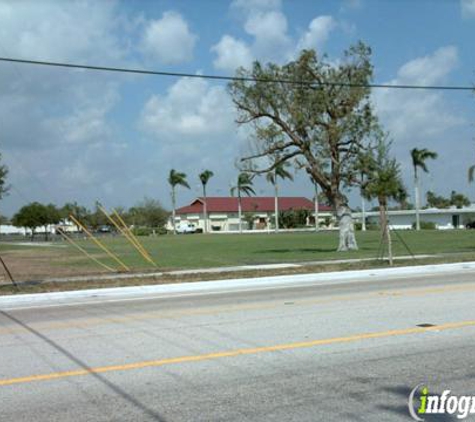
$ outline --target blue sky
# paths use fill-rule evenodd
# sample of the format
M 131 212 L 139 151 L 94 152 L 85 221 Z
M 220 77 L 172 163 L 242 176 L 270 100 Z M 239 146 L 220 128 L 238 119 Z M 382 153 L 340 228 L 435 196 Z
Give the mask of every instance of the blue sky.
M 387 83 L 473 85 L 475 81 L 475 57 L 472 52 L 475 35 L 475 0 L 311 0 L 287 1 L 283 0 L 77 1 L 0 1 L 0 56 L 28 59 L 143 68 L 181 72 L 232 75 L 237 66 L 246 66 L 255 60 L 283 63 L 294 58 L 301 48 L 313 48 L 335 61 L 351 43 L 362 40 L 372 47 L 376 82 Z M 171 167 L 186 172 L 192 189 L 179 191 L 179 203 L 184 204 L 200 193 L 197 174 L 207 167 L 216 173 L 209 186 L 209 195 L 227 195 L 237 173 L 233 163 L 248 149 L 248 132 L 234 124 L 235 112 L 223 83 L 192 79 L 136 76 L 55 69 L 0 63 L 0 150 L 10 170 L 11 193 L 0 203 L 0 212 L 9 216 L 28 201 L 63 203 L 74 199 L 90 207 L 97 199 L 109 206 L 131 206 L 146 196 L 160 199 L 167 207 L 171 203 L 166 178 Z M 423 177 L 423 193 L 429 188 L 446 195 L 453 189 L 465 192 L 475 201 L 475 185 L 470 186 L 466 181 L 467 167 L 475 162 L 475 96 L 467 92 L 439 92 L 386 90 L 373 90 L 375 109 L 394 141 L 392 149 L 401 162 L 407 186 L 412 190 L 409 150 L 414 147 L 425 147 L 438 151 L 440 158 L 429 165 L 431 172 Z M 304 173 L 297 175 L 294 183 L 283 183 L 282 194 L 312 196 L 313 190 Z M 272 195 L 272 190 L 262 179 L 256 182 L 258 195 Z M 353 206 L 360 204 L 354 192 L 350 196 Z

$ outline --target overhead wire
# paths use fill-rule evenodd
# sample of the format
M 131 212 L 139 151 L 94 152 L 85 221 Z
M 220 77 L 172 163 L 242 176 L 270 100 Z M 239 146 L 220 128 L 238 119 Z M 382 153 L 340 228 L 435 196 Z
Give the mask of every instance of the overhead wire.
M 339 82 L 326 81 L 318 82 L 306 80 L 301 80 L 270 78 L 260 78 L 220 75 L 208 74 L 197 74 L 182 72 L 171 72 L 142 69 L 79 64 L 75 63 L 57 62 L 38 60 L 19 59 L 8 57 L 0 57 L 0 62 L 7 62 L 43 66 L 67 68 L 100 71 L 147 75 L 171 77 L 181 77 L 228 81 L 260 82 L 263 83 L 283 83 L 297 85 L 307 85 L 315 87 L 322 86 L 335 86 L 355 88 L 359 87 L 392 89 L 435 90 L 462 91 L 474 91 L 474 86 L 452 85 L 428 85 L 406 84 L 361 83 Z

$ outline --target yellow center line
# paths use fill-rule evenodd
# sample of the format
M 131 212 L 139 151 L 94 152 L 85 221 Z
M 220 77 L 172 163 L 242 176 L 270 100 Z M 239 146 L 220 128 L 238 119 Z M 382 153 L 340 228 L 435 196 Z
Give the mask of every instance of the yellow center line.
M 475 320 L 449 323 L 426 328 L 422 327 L 415 327 L 377 332 L 358 334 L 349 336 L 283 344 L 218 352 L 199 355 L 160 359 L 119 365 L 114 365 L 52 373 L 34 375 L 5 379 L 0 379 L 0 386 L 5 386 L 32 382 L 37 381 L 43 381 L 94 374 L 98 374 L 112 372 L 118 372 L 176 364 L 211 360 L 257 354 L 300 349 L 342 343 L 347 343 L 372 339 L 376 339 L 415 334 L 433 331 L 439 331 L 457 329 L 475 326 Z

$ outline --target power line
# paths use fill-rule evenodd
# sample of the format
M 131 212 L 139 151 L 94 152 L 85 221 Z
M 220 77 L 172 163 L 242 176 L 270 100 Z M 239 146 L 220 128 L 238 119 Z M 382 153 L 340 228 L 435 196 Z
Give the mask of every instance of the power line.
M 355 88 L 362 87 L 376 88 L 399 89 L 428 90 L 467 91 L 474 91 L 475 87 L 469 86 L 443 85 L 420 85 L 398 84 L 362 84 L 354 83 L 332 82 L 299 81 L 287 79 L 263 79 L 247 77 L 224 76 L 207 74 L 195 74 L 179 72 L 170 72 L 141 69 L 112 67 L 55 62 L 19 59 L 4 57 L 0 57 L 0 61 L 6 62 L 45 66 L 101 71 L 124 73 L 161 76 L 172 77 L 183 77 L 204 79 L 226 81 L 239 81 L 250 82 L 273 83 L 284 83 L 297 85 L 324 86 L 334 86 Z

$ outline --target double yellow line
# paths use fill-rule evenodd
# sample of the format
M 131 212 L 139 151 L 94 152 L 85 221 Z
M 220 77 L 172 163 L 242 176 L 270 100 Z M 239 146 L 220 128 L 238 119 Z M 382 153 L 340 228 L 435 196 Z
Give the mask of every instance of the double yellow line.
M 427 328 L 422 327 L 418 327 L 352 335 L 350 336 L 291 343 L 260 347 L 241 349 L 205 354 L 162 359 L 118 365 L 114 365 L 60 372 L 5 379 L 0 379 L 0 386 L 5 386 L 39 381 L 43 381 L 95 374 L 134 370 L 176 364 L 196 362 L 219 359 L 274 352 L 308 348 L 336 344 L 348 343 L 366 340 L 417 334 L 434 331 L 442 331 L 454 329 L 458 329 L 475 326 L 475 320 L 449 323 Z

